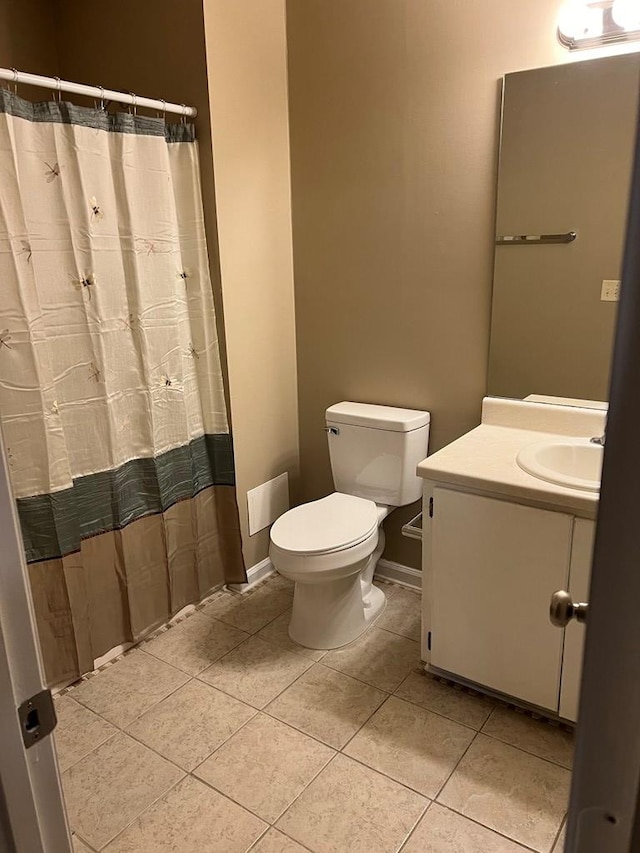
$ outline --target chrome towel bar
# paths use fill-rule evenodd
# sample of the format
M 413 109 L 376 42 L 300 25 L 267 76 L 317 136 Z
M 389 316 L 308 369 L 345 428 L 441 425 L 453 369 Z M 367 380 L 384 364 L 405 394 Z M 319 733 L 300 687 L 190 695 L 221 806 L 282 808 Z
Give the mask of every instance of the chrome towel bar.
M 496 245 L 513 245 L 536 244 L 560 244 L 573 242 L 577 237 L 577 232 L 572 231 L 558 234 L 524 235 L 500 236 L 496 237 Z

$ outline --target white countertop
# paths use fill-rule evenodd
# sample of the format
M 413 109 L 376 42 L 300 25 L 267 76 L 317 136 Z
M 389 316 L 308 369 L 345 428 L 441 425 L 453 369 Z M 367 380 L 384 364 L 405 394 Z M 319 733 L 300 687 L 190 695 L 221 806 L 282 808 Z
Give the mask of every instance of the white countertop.
M 516 462 L 517 453 L 526 445 L 549 438 L 571 435 L 586 437 L 602 434 L 606 412 L 520 401 L 485 398 L 481 425 L 421 462 L 418 467 L 418 476 L 443 484 L 457 485 L 555 509 L 569 510 L 585 518 L 595 518 L 600 493 L 568 488 L 543 481 L 525 472 Z

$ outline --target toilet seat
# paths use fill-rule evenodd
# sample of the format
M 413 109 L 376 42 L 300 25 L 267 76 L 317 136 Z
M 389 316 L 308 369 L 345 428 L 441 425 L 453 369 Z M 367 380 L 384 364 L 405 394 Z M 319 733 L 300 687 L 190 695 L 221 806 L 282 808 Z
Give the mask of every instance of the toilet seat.
M 324 498 L 295 507 L 282 515 L 271 528 L 271 542 L 281 551 L 292 555 L 309 556 L 328 554 L 342 551 L 353 548 L 368 539 L 377 531 L 379 523 L 378 509 L 373 501 L 337 492 Z

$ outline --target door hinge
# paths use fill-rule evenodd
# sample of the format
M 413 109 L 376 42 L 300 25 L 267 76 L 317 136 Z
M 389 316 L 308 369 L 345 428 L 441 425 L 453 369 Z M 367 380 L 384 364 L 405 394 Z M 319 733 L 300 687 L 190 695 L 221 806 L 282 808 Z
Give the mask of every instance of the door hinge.
M 24 745 L 27 749 L 39 742 L 52 733 L 56 726 L 57 721 L 51 690 L 45 689 L 26 700 L 17 708 Z
M 430 630 L 427 635 L 427 648 L 430 652 L 431 651 L 432 643 L 432 633 Z
M 429 498 L 429 517 L 433 519 L 434 513 L 434 500 L 433 496 Z

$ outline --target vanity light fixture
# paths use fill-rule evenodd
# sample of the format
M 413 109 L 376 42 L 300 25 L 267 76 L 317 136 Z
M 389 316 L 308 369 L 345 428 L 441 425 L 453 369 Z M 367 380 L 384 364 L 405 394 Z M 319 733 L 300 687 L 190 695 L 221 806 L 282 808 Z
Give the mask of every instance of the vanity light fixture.
M 558 36 L 561 43 L 570 50 L 599 47 L 604 45 L 640 39 L 640 0 L 567 0 L 561 9 L 558 21 Z
M 614 22 L 628 32 L 636 31 L 640 31 L 640 4 L 639 0 L 615 0 L 612 9 L 612 17 Z

